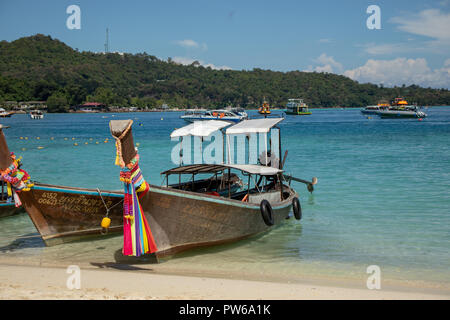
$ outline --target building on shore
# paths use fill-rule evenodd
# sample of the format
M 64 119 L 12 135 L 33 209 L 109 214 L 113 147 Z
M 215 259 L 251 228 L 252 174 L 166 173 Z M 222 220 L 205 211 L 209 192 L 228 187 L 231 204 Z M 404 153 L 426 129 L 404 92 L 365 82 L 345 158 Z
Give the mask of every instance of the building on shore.
M 73 106 L 70 108 L 76 112 L 88 113 L 92 113 L 104 111 L 108 109 L 108 108 L 105 104 L 97 102 L 86 102 L 85 104 Z
M 1 106 L 5 108 L 5 109 L 17 111 L 22 112 L 26 112 L 29 110 L 33 110 L 37 109 L 42 110 L 46 110 L 47 108 L 46 101 L 6 101 L 2 103 L 1 102 Z

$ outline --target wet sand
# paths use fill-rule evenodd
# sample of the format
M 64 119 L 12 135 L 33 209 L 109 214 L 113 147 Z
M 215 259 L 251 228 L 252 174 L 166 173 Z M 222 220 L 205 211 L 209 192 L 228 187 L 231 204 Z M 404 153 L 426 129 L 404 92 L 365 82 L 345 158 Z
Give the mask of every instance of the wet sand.
M 80 289 L 68 289 L 67 284 L 68 279 L 72 274 L 67 273 L 67 269 L 59 267 L 15 265 L 0 264 L 0 299 L 117 299 L 147 299 L 151 300 L 168 299 L 216 299 L 220 300 L 247 299 L 301 300 L 320 299 L 372 299 L 376 300 L 385 299 L 391 300 L 402 299 L 450 299 L 450 293 L 443 291 L 433 291 L 421 292 L 402 289 L 390 289 L 371 290 L 362 288 L 342 287 L 331 285 L 307 283 L 286 283 L 194 276 L 189 276 L 153 273 L 150 269 L 131 267 L 120 270 L 109 268 L 88 268 L 80 267 Z

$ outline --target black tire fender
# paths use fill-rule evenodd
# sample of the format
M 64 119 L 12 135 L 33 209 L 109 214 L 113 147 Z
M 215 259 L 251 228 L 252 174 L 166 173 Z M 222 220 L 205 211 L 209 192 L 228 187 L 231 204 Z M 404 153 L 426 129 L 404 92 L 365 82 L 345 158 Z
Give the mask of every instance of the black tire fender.
M 292 201 L 292 206 L 294 215 L 297 220 L 301 220 L 302 216 L 302 211 L 300 202 L 298 198 L 296 197 L 294 197 Z
M 271 226 L 274 225 L 273 211 L 269 201 L 265 200 L 262 200 L 260 204 L 260 209 L 262 217 L 264 221 L 267 226 Z

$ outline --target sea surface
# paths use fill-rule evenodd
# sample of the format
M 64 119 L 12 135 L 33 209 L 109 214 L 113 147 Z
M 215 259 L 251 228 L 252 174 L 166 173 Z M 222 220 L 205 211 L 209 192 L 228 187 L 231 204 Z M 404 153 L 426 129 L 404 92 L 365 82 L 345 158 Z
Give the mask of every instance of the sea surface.
M 417 119 L 380 119 L 375 116 L 363 116 L 358 109 L 312 109 L 312 116 L 288 116 L 281 124 L 283 153 L 287 148 L 286 172 L 303 179 L 318 178 L 318 184 L 311 195 L 303 184 L 294 185 L 299 194 L 303 212 L 303 220 L 288 219 L 285 223 L 262 235 L 232 244 L 200 249 L 178 255 L 159 264 L 156 268 L 206 274 L 210 273 L 236 277 L 281 278 L 290 280 L 329 279 L 356 281 L 365 287 L 368 266 L 375 265 L 380 266 L 382 281 L 390 281 L 450 288 L 450 107 L 433 107 L 426 110 L 429 116 L 421 121 Z M 159 185 L 164 181 L 159 173 L 173 166 L 169 154 L 176 143 L 169 140 L 171 131 L 184 125 L 179 112 L 161 113 L 81 114 L 46 114 L 44 120 L 32 120 L 26 115 L 15 115 L 11 118 L 0 119 L 0 123 L 11 126 L 5 132 L 10 149 L 23 158 L 24 168 L 37 181 L 51 184 L 117 190 L 122 190 L 118 167 L 114 166 L 115 146 L 109 132 L 108 122 L 113 119 L 134 119 L 133 131 L 141 157 L 141 169 L 149 183 Z M 27 214 L 0 219 L 0 259 L 23 260 L 35 263 L 87 263 L 94 266 L 117 262 L 120 258 L 122 236 L 103 238 L 98 240 L 45 247 Z

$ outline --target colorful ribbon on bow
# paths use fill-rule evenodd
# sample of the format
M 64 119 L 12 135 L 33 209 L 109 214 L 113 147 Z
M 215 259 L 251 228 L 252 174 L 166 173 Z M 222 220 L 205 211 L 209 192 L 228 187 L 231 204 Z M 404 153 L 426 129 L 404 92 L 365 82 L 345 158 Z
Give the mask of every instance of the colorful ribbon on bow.
M 12 151 L 11 153 L 12 163 L 9 167 L 4 170 L 0 170 L 0 180 L 7 182 L 7 203 L 11 202 L 13 198 L 16 207 L 20 207 L 21 203 L 20 199 L 17 194 L 23 191 L 28 191 L 35 185 L 30 182 L 30 177 L 28 173 L 24 170 L 20 169 L 21 163 L 21 158 L 17 158 Z
M 139 160 L 139 155 L 138 155 L 127 165 L 122 167 L 120 174 L 120 179 L 124 184 L 124 208 L 123 219 L 124 237 L 123 254 L 136 256 L 157 251 L 157 247 L 139 200 L 149 191 L 149 186 L 143 176 L 138 164 Z

